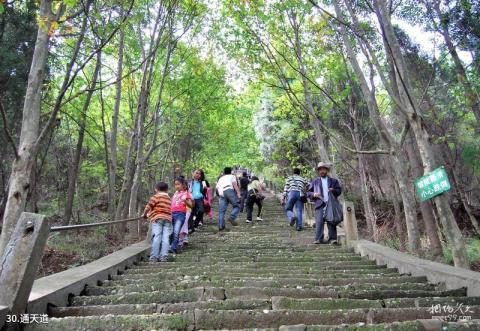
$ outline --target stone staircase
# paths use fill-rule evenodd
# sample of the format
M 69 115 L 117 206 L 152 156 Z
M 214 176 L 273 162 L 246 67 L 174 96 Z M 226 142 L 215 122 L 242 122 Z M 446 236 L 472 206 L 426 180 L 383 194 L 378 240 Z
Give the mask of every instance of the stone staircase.
M 313 245 L 313 229 L 297 232 L 288 226 L 281 207 L 272 197 L 265 200 L 264 221 L 247 225 L 241 217 L 239 227 L 228 227 L 228 231 L 219 234 L 215 224 L 207 224 L 192 236 L 189 247 L 172 262 L 152 265 L 145 262 L 133 266 L 120 275 L 115 275 L 95 287 L 86 288 L 83 295 L 72 298 L 70 307 L 50 307 L 48 324 L 28 325 L 28 330 L 157 330 L 164 329 L 187 330 L 230 329 L 337 330 L 480 330 L 480 297 L 466 297 L 466 289 L 446 290 L 442 284 L 429 284 L 425 278 L 402 274 L 385 266 L 379 266 L 343 247 L 324 245 Z M 431 317 L 448 315 L 467 316 L 471 322 L 442 322 Z

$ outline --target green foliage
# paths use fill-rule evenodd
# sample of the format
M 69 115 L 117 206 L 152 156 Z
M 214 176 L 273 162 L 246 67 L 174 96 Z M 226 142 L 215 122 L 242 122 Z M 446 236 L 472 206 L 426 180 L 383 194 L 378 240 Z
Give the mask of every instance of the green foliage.
M 480 262 L 480 240 L 476 239 L 478 240 L 467 239 L 466 245 L 467 251 L 467 255 L 468 259 L 471 264 L 479 264 Z M 448 264 L 452 264 L 453 260 L 452 251 L 450 247 L 444 247 L 444 254 L 443 258 L 444 262 Z

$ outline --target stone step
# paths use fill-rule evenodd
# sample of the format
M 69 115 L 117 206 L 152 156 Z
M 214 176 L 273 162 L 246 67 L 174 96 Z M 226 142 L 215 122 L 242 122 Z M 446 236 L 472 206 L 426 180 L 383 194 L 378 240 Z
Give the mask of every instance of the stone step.
M 238 299 L 269 299 L 274 296 L 285 296 L 295 298 L 342 298 L 365 299 L 409 298 L 432 297 L 465 296 L 465 290 L 461 289 L 457 290 L 438 291 L 434 290 L 370 289 L 337 289 L 325 287 L 321 288 L 302 289 L 294 288 L 264 288 L 252 287 L 218 288 L 214 287 L 208 288 L 203 287 L 176 291 L 168 290 L 141 292 L 134 292 L 119 294 L 91 296 L 79 296 L 74 298 L 72 302 L 73 306 L 85 305 L 128 304 L 171 303 L 200 301 L 213 300 Z
M 208 310 L 195 310 L 195 329 L 232 329 L 240 327 L 244 328 L 262 328 L 279 327 L 282 325 L 288 325 L 303 324 L 310 325 L 321 324 L 335 326 L 345 323 L 347 324 L 362 323 L 372 324 L 383 323 L 421 319 L 431 319 L 432 315 L 427 307 L 421 309 L 417 308 L 374 308 L 343 310 L 324 310 L 320 311 L 298 310 L 293 311 L 289 310 L 271 311 L 220 310 L 216 311 Z M 472 319 L 478 319 L 480 316 L 480 311 L 478 306 L 472 307 L 475 311 L 472 315 Z
M 248 266 L 244 267 L 236 266 L 227 265 L 205 266 L 202 267 L 198 266 L 181 265 L 176 268 L 170 268 L 166 269 L 161 266 L 149 268 L 131 269 L 125 271 L 124 275 L 161 273 L 167 271 L 171 272 L 172 271 L 183 274 L 191 272 L 228 272 L 235 273 L 239 272 L 244 273 L 253 273 L 257 274 L 262 273 L 275 273 L 282 274 L 284 273 L 291 274 L 293 269 L 297 273 L 302 274 L 321 273 L 329 271 L 339 272 L 338 271 L 355 273 L 356 272 L 370 271 L 379 270 L 383 272 L 389 270 L 393 272 L 397 272 L 397 269 L 390 269 L 385 266 L 369 265 L 336 265 L 321 267 L 314 266 L 312 267 L 302 267 L 298 266 L 294 268 L 290 266 L 285 267 L 279 266 L 264 267 Z
M 392 289 L 354 290 L 356 289 L 337 290 L 329 288 L 296 289 L 288 288 L 265 288 L 240 287 L 236 288 L 229 288 L 225 289 L 225 294 L 227 298 L 245 298 L 269 299 L 274 296 L 285 296 L 295 298 L 340 298 L 363 299 L 367 299 L 371 300 L 376 299 L 399 298 L 441 297 L 454 296 L 465 296 L 467 292 L 463 289 L 442 291 L 430 290 L 398 290 Z
M 443 298 L 433 297 L 414 299 L 393 299 L 381 300 L 318 298 L 313 298 L 301 299 L 286 297 L 272 297 L 271 300 L 260 300 L 256 299 L 246 300 L 231 299 L 223 300 L 159 304 L 155 303 L 147 304 L 128 304 L 106 305 L 77 306 L 67 307 L 53 307 L 49 309 L 49 316 L 54 317 L 79 316 L 88 316 L 110 314 L 124 315 L 127 314 L 179 313 L 196 309 L 233 310 L 239 309 L 256 310 L 324 310 L 371 308 L 399 308 L 426 307 L 430 309 L 435 305 L 455 307 L 464 306 L 463 309 L 473 310 L 472 306 L 480 306 L 480 298 L 476 297 L 447 297 Z
M 157 281 L 146 284 L 141 283 L 137 284 L 130 284 L 121 286 L 99 286 L 86 288 L 84 294 L 88 296 L 99 295 L 103 295 L 124 294 L 132 292 L 145 292 L 166 290 L 168 289 L 183 290 L 198 287 L 221 287 L 225 288 L 244 287 L 271 287 L 276 288 L 321 289 L 331 288 L 335 290 L 344 290 L 351 289 L 362 290 L 369 289 L 376 290 L 374 289 L 417 290 L 434 290 L 438 288 L 435 285 L 427 283 L 400 283 L 394 284 L 390 283 L 384 284 L 376 284 L 368 283 L 364 284 L 325 286 L 321 286 L 309 284 L 299 285 L 301 284 L 293 284 L 287 285 L 273 281 L 252 281 L 248 282 L 242 281 L 233 281 L 225 280 L 220 282 L 204 281 L 187 281 L 176 282 L 170 281 L 159 282 Z
M 176 291 L 174 290 L 153 291 L 140 293 L 133 292 L 124 294 L 91 296 L 78 296 L 73 298 L 72 305 L 73 306 L 120 304 L 139 304 L 162 303 L 169 303 L 190 302 L 212 300 L 225 300 L 225 290 L 221 288 L 206 288 L 200 287 L 198 288 L 194 288 Z
M 435 316 L 427 308 L 362 308 L 347 310 L 342 309 L 317 311 L 307 310 L 280 310 L 276 311 L 268 310 L 229 310 L 197 309 L 177 314 L 150 314 L 116 315 L 109 314 L 101 316 L 50 318 L 48 324 L 33 324 L 28 327 L 29 330 L 47 330 L 51 331 L 62 330 L 150 330 L 154 329 L 193 330 L 234 329 L 265 328 L 279 328 L 285 325 L 298 325 L 301 330 L 327 330 L 342 324 L 351 324 L 351 326 L 343 325 L 348 330 L 356 330 L 366 324 L 397 323 L 406 321 L 410 323 L 399 324 L 398 330 L 412 330 L 415 320 L 430 319 Z M 480 307 L 474 305 L 471 318 L 476 320 L 480 318 Z M 475 328 L 478 324 L 475 320 L 471 325 Z M 366 330 L 379 330 L 378 326 Z M 301 327 L 308 324 L 312 327 Z M 425 323 L 422 327 L 425 331 Z
M 98 316 L 108 314 L 122 315 L 133 314 L 142 314 L 167 313 L 165 314 L 181 313 L 185 311 L 192 311 L 195 309 L 233 310 L 243 309 L 250 310 L 272 310 L 272 305 L 270 300 L 214 300 L 210 301 L 187 302 L 159 304 L 155 303 L 147 304 L 123 304 L 101 305 L 78 306 L 64 307 L 53 307 L 49 309 L 49 316 L 54 317 L 79 316 Z
M 328 271 L 324 270 L 295 272 L 283 270 L 267 271 L 269 270 L 261 270 L 244 271 L 246 270 L 232 271 L 219 271 L 214 273 L 215 277 L 226 278 L 237 276 L 242 276 L 246 277 L 251 276 L 255 276 L 281 278 L 302 277 L 311 278 L 310 276 L 326 277 L 333 278 L 341 278 L 362 277 L 366 278 L 373 277 L 391 276 L 392 277 L 398 276 L 396 269 L 361 270 L 345 271 L 338 270 Z M 112 280 L 133 279 L 156 279 L 160 280 L 165 279 L 172 279 L 179 276 L 187 275 L 187 273 L 182 273 L 180 269 L 179 271 L 165 271 L 142 274 L 131 274 L 115 275 L 111 277 Z M 189 270 L 188 275 L 193 277 L 197 276 L 202 277 L 210 274 L 209 270 L 203 271 Z
M 480 297 L 435 297 L 413 298 L 376 299 L 367 300 L 363 299 L 336 299 L 310 298 L 302 299 L 287 297 L 271 297 L 272 310 L 280 310 L 284 309 L 297 310 L 314 310 L 337 309 L 368 308 L 398 308 L 425 307 L 432 308 L 433 306 L 440 305 L 440 307 L 456 307 L 463 306 L 464 311 L 467 306 L 480 306 Z
M 239 267 L 254 267 L 258 268 L 275 267 L 287 267 L 291 268 L 302 267 L 312 267 L 312 263 L 303 261 L 299 262 L 294 261 L 274 262 L 260 262 L 251 261 L 247 262 L 229 262 L 228 264 L 223 262 L 212 263 L 208 265 L 214 267 L 220 266 Z M 175 269 L 181 267 L 193 267 L 197 268 L 206 266 L 204 264 L 197 262 L 192 262 L 187 264 L 179 262 L 173 262 L 171 263 L 165 263 L 160 266 L 157 264 L 143 263 L 127 269 L 127 272 L 142 269 L 153 269 L 160 268 L 164 270 Z M 318 264 L 313 265 L 313 267 L 334 266 L 376 266 L 375 261 L 365 260 L 339 261 L 328 261 L 328 260 Z M 386 267 L 384 266 L 377 266 L 379 267 Z
M 274 278 L 233 277 L 223 278 L 214 277 L 213 280 L 210 276 L 194 277 L 187 275 L 161 281 L 157 279 L 147 280 L 142 279 L 128 280 L 107 280 L 102 283 L 102 288 L 120 286 L 154 286 L 162 283 L 171 284 L 179 289 L 183 286 L 187 288 L 192 287 L 196 284 L 203 284 L 207 283 L 221 287 L 225 284 L 236 284 L 240 287 L 285 287 L 308 286 L 312 287 L 317 286 L 326 286 L 358 284 L 376 284 L 423 283 L 427 282 L 426 277 L 420 276 L 402 276 L 386 277 L 364 278 L 281 278 L 272 279 Z M 201 287 L 205 285 L 198 285 Z

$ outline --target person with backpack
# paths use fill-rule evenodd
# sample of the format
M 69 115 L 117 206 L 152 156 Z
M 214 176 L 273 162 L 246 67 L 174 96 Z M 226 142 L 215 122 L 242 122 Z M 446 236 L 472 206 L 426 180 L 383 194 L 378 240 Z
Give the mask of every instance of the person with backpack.
M 206 181 L 202 179 L 202 174 L 201 169 L 197 169 L 192 172 L 193 178 L 188 184 L 190 192 L 194 200 L 194 204 L 191 215 L 188 220 L 189 232 L 193 234 L 200 224 L 204 225 L 203 224 L 204 206 L 204 200 L 205 194 L 207 187 Z
M 331 222 L 327 222 L 328 232 L 328 242 L 324 241 L 325 210 L 330 197 L 335 199 L 341 194 L 342 190 L 338 179 L 327 176 L 332 166 L 328 163 L 320 162 L 317 166 L 317 170 L 319 176 L 311 181 L 309 189 L 307 193 L 308 198 L 315 202 L 315 224 L 316 228 L 314 244 L 338 244 L 337 239 L 337 232 L 336 227 L 337 225 Z
M 258 206 L 257 218 L 255 219 L 258 221 L 264 220 L 261 218 L 262 204 L 264 198 L 263 194 L 264 188 L 258 177 L 254 176 L 253 175 L 251 183 L 247 186 L 248 189 L 246 203 L 246 212 L 247 214 L 246 223 L 252 223 L 252 218 L 254 203 Z
M 293 169 L 293 174 L 287 178 L 286 183 L 284 189 L 283 202 L 285 205 L 285 209 L 290 226 L 296 225 L 296 230 L 300 232 L 303 228 L 303 224 L 302 220 L 303 208 L 304 203 L 307 202 L 306 193 L 309 184 L 307 180 L 300 176 L 301 171 L 298 167 Z M 293 211 L 294 206 L 296 210 L 296 216 Z

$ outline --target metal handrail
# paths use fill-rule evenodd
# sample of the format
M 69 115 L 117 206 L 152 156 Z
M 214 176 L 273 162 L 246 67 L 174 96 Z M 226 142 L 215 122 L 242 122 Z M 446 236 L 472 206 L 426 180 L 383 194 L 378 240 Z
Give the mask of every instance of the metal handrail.
M 72 230 L 76 230 L 85 228 L 96 227 L 114 224 L 130 222 L 131 221 L 136 221 L 142 219 L 142 217 L 134 217 L 136 218 L 131 218 L 127 219 L 112 221 L 102 222 L 92 223 L 82 224 L 63 226 L 55 226 L 50 228 L 50 232 L 56 232 Z

